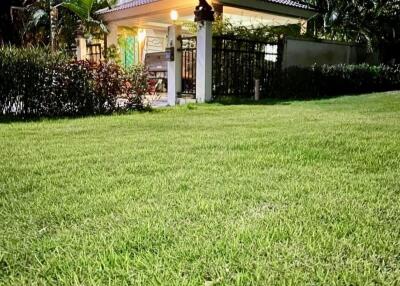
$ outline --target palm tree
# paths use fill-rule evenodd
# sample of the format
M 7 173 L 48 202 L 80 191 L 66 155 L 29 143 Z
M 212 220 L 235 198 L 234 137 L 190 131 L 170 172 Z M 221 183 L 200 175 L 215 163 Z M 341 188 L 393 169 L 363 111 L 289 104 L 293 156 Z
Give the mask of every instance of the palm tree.
M 46 38 L 48 39 L 53 51 L 55 48 L 56 38 L 60 32 L 57 22 L 58 14 L 57 7 L 61 5 L 60 0 L 24 0 L 21 6 L 11 6 L 11 15 L 14 15 L 14 11 L 19 11 L 19 18 L 22 19 L 22 24 L 23 28 L 21 32 L 22 36 L 26 38 L 29 34 L 36 36 L 40 34 L 42 39 L 43 43 L 47 43 Z M 58 3 L 54 2 L 57 1 Z
M 93 31 L 97 32 L 99 31 L 102 33 L 108 33 L 108 30 L 105 24 L 99 19 L 95 16 L 95 12 L 100 9 L 106 7 L 110 7 L 116 3 L 116 0 L 65 0 L 62 4 L 62 6 L 68 9 L 77 15 L 81 21 L 82 27 L 89 36 L 91 35 Z
M 89 37 L 94 33 L 108 33 L 106 26 L 101 20 L 96 18 L 95 12 L 99 9 L 115 4 L 116 0 L 23 0 L 20 6 L 15 6 L 11 7 L 12 14 L 18 13 L 21 24 L 21 33 L 23 38 L 32 38 L 28 35 L 40 35 L 44 44 L 49 43 L 54 52 L 61 37 L 68 42 L 75 37 L 73 35 L 78 27 Z M 67 9 L 60 9 L 62 7 Z

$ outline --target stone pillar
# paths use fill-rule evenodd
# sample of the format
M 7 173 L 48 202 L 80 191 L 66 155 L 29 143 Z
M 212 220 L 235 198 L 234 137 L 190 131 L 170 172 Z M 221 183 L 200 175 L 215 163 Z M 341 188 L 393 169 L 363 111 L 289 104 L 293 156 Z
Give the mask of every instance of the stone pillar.
M 169 59 L 168 64 L 168 106 L 176 106 L 178 94 L 181 92 L 182 84 L 182 60 L 180 48 L 181 48 L 179 39 L 178 39 L 181 35 L 181 26 L 177 25 L 173 25 L 168 27 L 168 49 L 172 49 L 174 57 L 173 59 Z
M 198 22 L 197 44 L 196 69 L 196 98 L 197 102 L 202 103 L 211 101 L 212 97 L 212 22 L 210 21 Z
M 212 24 L 215 19 L 213 10 L 206 0 L 199 0 L 199 4 L 196 8 L 194 13 L 195 15 L 195 23 L 196 21 L 198 26 L 197 39 L 196 72 L 196 100 L 200 103 L 211 101 L 212 97 Z
M 118 45 L 118 27 L 116 24 L 112 23 L 109 23 L 107 27 L 109 31 L 109 32 L 107 35 L 107 41 L 108 47 L 113 46 L 117 47 Z
M 77 61 L 86 60 L 87 52 L 86 39 L 82 36 L 78 36 L 76 40 L 77 42 L 77 47 L 76 51 L 77 55 Z

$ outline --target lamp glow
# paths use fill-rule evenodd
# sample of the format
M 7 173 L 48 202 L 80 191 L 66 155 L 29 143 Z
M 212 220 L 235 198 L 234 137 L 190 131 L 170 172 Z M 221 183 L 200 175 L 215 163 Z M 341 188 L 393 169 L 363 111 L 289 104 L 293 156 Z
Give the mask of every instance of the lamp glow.
M 172 21 L 176 21 L 177 20 L 179 16 L 177 11 L 175 10 L 171 10 L 170 15 L 170 17 Z
M 139 33 L 138 38 L 139 36 L 139 41 L 142 42 L 145 40 L 146 36 L 146 31 L 144 30 L 140 30 Z

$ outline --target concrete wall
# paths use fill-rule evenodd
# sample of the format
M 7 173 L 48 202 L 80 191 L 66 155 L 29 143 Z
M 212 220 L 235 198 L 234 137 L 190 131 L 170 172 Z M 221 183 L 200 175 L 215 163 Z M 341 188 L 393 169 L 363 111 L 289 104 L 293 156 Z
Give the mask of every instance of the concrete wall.
M 353 64 L 357 63 L 357 50 L 354 45 L 337 42 L 320 40 L 310 40 L 290 38 L 289 37 L 285 39 L 284 46 L 282 67 L 285 68 L 293 66 L 307 67 L 316 64 L 329 64 L 329 65 L 342 63 Z
M 142 53 L 142 62 L 144 62 L 145 57 L 146 53 L 163 52 L 164 52 L 166 47 L 167 47 L 167 31 L 165 30 L 145 29 L 145 34 L 146 36 L 144 40 Z

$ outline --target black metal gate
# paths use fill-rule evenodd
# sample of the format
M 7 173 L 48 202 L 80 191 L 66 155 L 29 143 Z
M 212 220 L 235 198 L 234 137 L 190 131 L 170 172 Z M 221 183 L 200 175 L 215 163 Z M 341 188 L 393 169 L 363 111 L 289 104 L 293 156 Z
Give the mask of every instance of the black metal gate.
M 234 37 L 222 36 L 214 36 L 213 41 L 213 99 L 226 96 L 230 97 L 251 98 L 255 92 L 255 78 L 260 80 L 261 95 L 266 96 L 272 78 L 277 70 L 281 68 L 282 51 L 281 46 L 278 42 L 263 42 L 240 39 Z
M 195 97 L 196 93 L 196 62 L 197 44 L 197 40 L 196 35 L 192 37 L 180 37 L 181 46 L 180 50 L 182 54 L 182 89 L 181 96 L 190 96 Z

